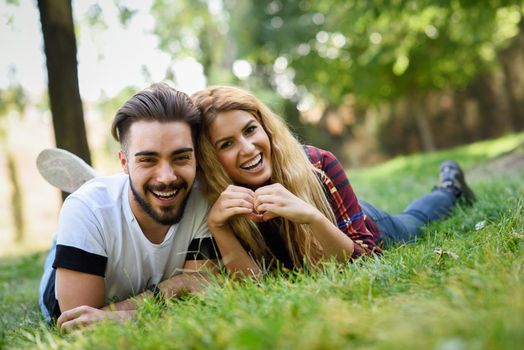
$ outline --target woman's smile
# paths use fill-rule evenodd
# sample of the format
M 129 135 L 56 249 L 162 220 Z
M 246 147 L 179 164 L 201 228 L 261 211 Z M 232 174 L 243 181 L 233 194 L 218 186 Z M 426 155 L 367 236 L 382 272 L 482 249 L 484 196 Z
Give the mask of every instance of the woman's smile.
M 232 110 L 219 113 L 210 126 L 210 136 L 211 142 L 214 146 L 217 158 L 232 181 L 237 184 L 252 187 L 260 186 L 267 183 L 270 179 L 272 174 L 271 151 L 271 146 L 269 138 L 266 132 L 260 123 L 251 113 L 241 110 Z

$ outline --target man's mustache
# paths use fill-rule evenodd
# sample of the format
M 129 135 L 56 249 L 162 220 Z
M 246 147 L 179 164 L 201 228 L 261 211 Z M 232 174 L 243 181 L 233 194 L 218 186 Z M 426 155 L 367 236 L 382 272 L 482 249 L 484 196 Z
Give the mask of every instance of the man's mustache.
M 152 191 L 159 191 L 164 192 L 173 191 L 177 191 L 181 189 L 187 189 L 188 185 L 186 181 L 180 180 L 181 181 L 177 181 L 167 184 L 152 184 L 146 185 L 146 189 Z

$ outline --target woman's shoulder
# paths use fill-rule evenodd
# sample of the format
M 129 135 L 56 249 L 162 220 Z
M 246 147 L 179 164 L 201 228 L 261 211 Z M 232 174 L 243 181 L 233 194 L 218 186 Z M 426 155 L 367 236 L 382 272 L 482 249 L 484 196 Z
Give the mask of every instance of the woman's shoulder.
M 337 158 L 331 152 L 314 146 L 308 145 L 303 145 L 304 150 L 308 156 L 310 162 L 314 165 L 318 164 L 323 165 L 336 161 L 338 162 Z

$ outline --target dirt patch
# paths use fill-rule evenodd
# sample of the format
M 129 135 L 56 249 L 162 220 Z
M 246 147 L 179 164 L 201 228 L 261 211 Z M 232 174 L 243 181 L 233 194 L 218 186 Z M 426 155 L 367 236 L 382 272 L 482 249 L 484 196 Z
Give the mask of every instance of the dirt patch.
M 507 152 L 503 153 L 468 171 L 467 176 L 470 179 L 481 179 L 488 178 L 499 175 L 510 175 L 516 173 L 524 172 L 524 141 L 515 148 Z

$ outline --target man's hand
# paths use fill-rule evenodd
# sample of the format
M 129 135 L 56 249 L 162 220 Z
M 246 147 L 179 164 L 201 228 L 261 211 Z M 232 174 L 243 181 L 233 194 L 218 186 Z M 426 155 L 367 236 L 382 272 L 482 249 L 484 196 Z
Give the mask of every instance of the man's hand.
M 63 312 L 57 321 L 57 325 L 62 331 L 69 332 L 73 330 L 90 326 L 103 320 L 112 320 L 121 322 L 132 319 L 137 312 L 132 310 L 118 311 L 113 311 L 103 310 L 88 306 L 80 306 Z

